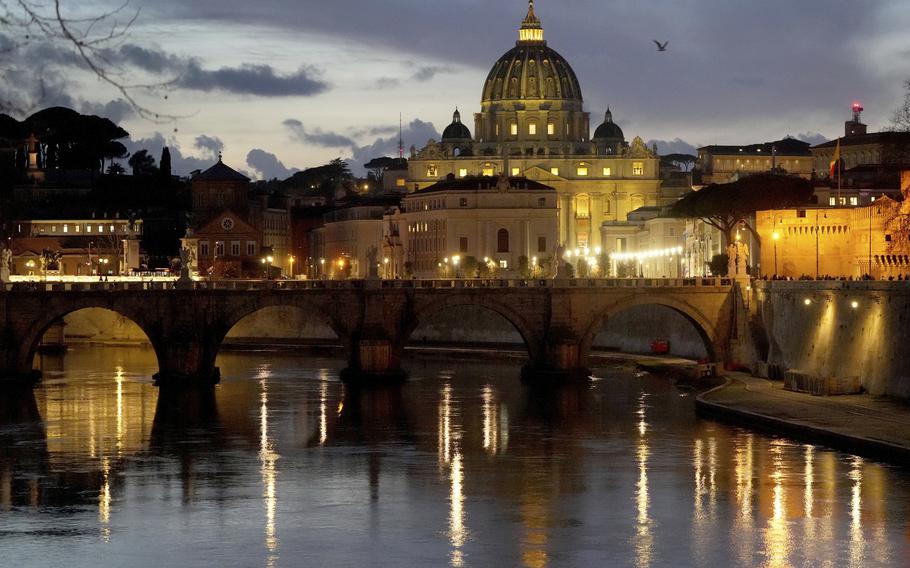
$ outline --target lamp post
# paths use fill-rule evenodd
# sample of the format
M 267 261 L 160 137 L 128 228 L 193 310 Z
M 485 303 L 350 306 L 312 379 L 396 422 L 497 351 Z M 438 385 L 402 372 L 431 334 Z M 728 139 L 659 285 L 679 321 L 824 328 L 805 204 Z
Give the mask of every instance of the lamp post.
M 778 264 L 777 249 L 778 243 L 780 236 L 779 232 L 773 231 L 772 238 L 774 242 L 774 277 L 776 277 L 778 273 Z
M 295 258 L 293 255 L 289 255 L 289 263 L 290 269 L 289 267 L 290 276 L 292 279 L 295 277 L 294 270 L 294 266 Z

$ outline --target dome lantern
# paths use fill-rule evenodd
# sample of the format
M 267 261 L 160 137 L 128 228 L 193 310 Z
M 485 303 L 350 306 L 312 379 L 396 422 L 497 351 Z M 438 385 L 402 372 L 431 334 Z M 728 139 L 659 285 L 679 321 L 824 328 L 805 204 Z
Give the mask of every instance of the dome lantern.
M 545 43 L 544 38 L 544 32 L 541 23 L 534 10 L 534 0 L 529 0 L 529 6 L 527 15 L 523 21 L 519 31 L 519 44 L 534 43 Z

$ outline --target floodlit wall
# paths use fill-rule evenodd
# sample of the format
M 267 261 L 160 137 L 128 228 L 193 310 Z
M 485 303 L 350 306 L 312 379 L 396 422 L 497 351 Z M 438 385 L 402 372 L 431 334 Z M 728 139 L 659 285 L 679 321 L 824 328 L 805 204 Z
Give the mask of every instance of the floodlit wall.
M 768 338 L 768 363 L 787 369 L 800 369 L 824 376 L 859 376 L 865 389 L 873 395 L 886 395 L 910 399 L 910 351 L 907 347 L 908 325 L 910 321 L 910 282 L 856 282 L 828 281 L 824 282 L 758 282 L 753 293 L 753 311 L 760 315 Z

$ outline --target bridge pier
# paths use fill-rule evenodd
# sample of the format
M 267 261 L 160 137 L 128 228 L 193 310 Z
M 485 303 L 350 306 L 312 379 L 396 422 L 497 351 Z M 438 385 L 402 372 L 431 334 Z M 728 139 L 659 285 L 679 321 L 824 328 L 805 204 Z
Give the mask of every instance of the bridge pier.
M 582 353 L 581 341 L 573 337 L 564 337 L 546 341 L 537 352 L 537 356 L 533 357 L 529 364 L 522 369 L 522 379 L 527 382 L 536 383 L 582 379 L 590 377 L 591 371 L 584 364 Z
M 341 372 L 341 378 L 344 382 L 365 384 L 402 382 L 407 376 L 401 367 L 397 346 L 389 339 L 379 338 L 381 339 L 361 339 L 352 341 L 349 359 L 349 366 Z
M 215 357 L 215 352 L 204 344 L 200 342 L 167 342 L 163 345 L 155 345 L 159 363 L 159 372 L 152 376 L 156 385 L 162 387 L 203 387 L 212 386 L 220 382 L 220 369 L 214 365 Z

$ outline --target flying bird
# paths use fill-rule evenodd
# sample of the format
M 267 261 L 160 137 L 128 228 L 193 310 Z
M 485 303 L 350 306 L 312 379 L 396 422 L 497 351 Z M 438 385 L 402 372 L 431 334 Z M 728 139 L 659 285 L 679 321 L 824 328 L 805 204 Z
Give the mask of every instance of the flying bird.
M 658 41 L 656 40 L 652 40 L 656 45 L 659 52 L 666 52 L 669 41 L 667 41 L 662 44 Z

